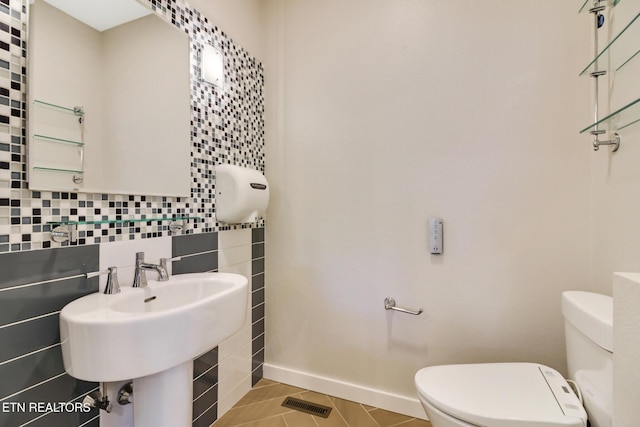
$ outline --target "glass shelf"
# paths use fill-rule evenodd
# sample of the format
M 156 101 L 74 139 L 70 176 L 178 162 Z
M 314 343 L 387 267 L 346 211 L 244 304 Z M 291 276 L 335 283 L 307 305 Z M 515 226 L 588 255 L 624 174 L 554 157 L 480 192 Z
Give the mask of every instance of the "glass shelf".
M 35 134 L 33 135 L 34 139 L 44 139 L 44 140 L 52 142 L 70 144 L 75 145 L 81 147 L 85 144 L 81 142 L 64 139 L 53 137 L 46 136 L 44 135 Z
M 640 98 L 639 98 L 614 112 L 581 130 L 580 133 L 585 133 L 590 131 L 597 125 L 607 123 L 609 127 L 609 131 L 618 131 L 634 124 L 640 122 Z
M 85 172 L 82 170 L 64 169 L 58 168 L 46 167 L 34 166 L 32 170 L 39 171 L 58 172 L 63 173 L 67 173 L 82 174 Z
M 47 221 L 46 224 L 53 225 L 63 224 L 74 225 L 88 225 L 111 224 L 136 223 L 151 222 L 181 221 L 187 221 L 191 220 L 198 221 L 202 218 L 198 217 L 182 216 L 176 216 L 174 217 L 162 217 L 140 218 L 121 219 L 109 220 L 76 221 L 66 221 L 62 220 L 58 221 Z
M 46 221 L 47 225 L 55 226 L 51 231 L 51 237 L 54 242 L 59 243 L 69 242 L 73 243 L 77 242 L 79 234 L 78 231 L 78 225 L 120 224 L 125 224 L 147 222 L 162 222 L 169 221 L 168 229 L 173 233 L 177 233 L 183 231 L 187 221 L 191 220 L 198 222 L 201 218 L 197 217 L 181 216 L 173 217 L 132 218 L 128 219 L 103 220 L 91 221 L 70 221 L 62 219 L 59 221 Z
M 62 106 L 42 101 L 38 100 L 33 100 L 34 104 L 37 104 L 41 105 L 55 108 L 63 111 L 70 112 L 78 116 L 82 116 L 85 114 L 83 108 L 81 107 L 76 106 L 72 108 Z
M 608 68 L 611 70 L 619 71 L 640 53 L 637 47 L 638 45 L 637 40 L 640 40 L 640 13 L 638 13 L 612 40 L 585 68 L 580 74 L 580 76 L 587 75 L 599 71 L 604 71 L 598 68 L 603 67 L 598 64 L 599 60 L 606 63 L 610 60 L 611 64 Z M 609 59 L 602 56 L 608 52 L 610 53 Z
M 582 13 L 589 12 L 590 10 L 593 6 L 593 0 L 585 0 L 580 9 L 578 13 Z M 604 1 L 600 1 L 600 5 L 605 6 L 613 7 L 617 6 L 620 2 L 622 0 L 608 0 Z

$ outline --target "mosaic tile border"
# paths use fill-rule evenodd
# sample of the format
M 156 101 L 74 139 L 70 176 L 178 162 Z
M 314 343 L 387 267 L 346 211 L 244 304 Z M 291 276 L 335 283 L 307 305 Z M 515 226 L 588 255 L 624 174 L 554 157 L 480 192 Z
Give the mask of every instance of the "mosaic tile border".
M 199 222 L 190 221 L 183 233 L 187 234 L 218 231 L 233 228 L 215 222 L 215 186 L 213 166 L 222 162 L 251 167 L 264 173 L 264 72 L 260 63 L 184 0 L 138 0 L 189 35 L 191 42 L 191 167 L 192 187 L 191 198 L 29 191 L 26 180 L 26 104 L 27 0 L 0 0 L 0 252 L 40 249 L 61 246 L 50 240 L 50 220 L 121 220 L 153 217 L 192 216 L 201 218 Z M 102 224 L 79 226 L 79 245 L 165 236 L 171 234 L 166 222 L 150 221 L 139 223 Z M 223 52 L 226 64 L 225 71 L 225 88 L 222 92 L 198 81 L 197 54 L 204 43 L 214 44 Z M 241 227 L 264 227 L 263 221 L 252 225 L 246 224 Z

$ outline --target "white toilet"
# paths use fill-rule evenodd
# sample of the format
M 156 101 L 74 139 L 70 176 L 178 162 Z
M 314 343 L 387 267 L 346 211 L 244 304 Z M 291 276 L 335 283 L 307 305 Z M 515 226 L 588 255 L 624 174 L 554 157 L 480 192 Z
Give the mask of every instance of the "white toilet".
M 583 399 L 582 403 L 565 379 L 554 369 L 536 363 L 495 363 L 434 366 L 421 369 L 414 378 L 419 397 L 433 427 L 588 427 L 611 427 L 613 375 L 612 352 L 613 331 L 612 326 L 612 298 L 604 295 L 577 291 L 569 291 L 562 294 L 562 312 L 564 316 L 568 368 L 570 379 L 575 381 Z

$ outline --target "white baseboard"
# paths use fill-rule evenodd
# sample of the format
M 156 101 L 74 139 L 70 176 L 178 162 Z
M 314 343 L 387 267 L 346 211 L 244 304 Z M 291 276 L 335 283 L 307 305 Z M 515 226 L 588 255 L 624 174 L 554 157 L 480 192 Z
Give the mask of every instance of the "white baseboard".
M 364 404 L 416 418 L 427 420 L 425 412 L 417 398 L 399 395 L 381 390 L 318 375 L 265 363 L 263 367 L 264 378 L 321 393 Z

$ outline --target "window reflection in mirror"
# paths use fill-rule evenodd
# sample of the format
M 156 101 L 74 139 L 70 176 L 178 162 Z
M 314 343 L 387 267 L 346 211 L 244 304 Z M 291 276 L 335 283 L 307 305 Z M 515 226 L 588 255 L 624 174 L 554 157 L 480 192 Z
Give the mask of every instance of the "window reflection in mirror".
M 54 7 L 55 0 L 37 0 L 30 5 L 29 14 L 28 66 L 29 122 L 28 178 L 29 189 L 101 193 L 179 196 L 190 196 L 190 41 L 185 33 L 133 0 L 121 0 L 141 9 L 142 13 L 126 19 L 124 12 L 113 13 L 119 0 L 73 0 L 64 2 L 85 5 L 97 17 L 113 15 L 121 21 L 104 24 L 91 22 L 97 29 Z M 107 8 L 101 12 L 94 2 L 105 4 Z

